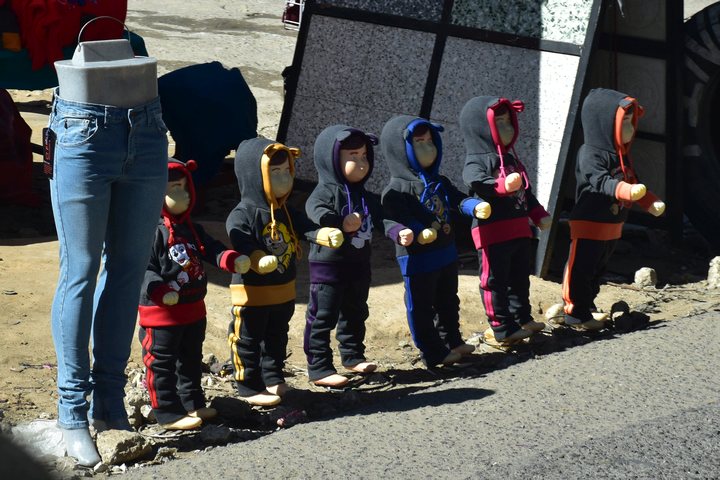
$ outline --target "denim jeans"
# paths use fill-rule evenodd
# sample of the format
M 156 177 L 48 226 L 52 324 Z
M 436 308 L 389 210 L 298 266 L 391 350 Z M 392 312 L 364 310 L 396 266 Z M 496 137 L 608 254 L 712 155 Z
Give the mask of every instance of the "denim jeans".
M 106 421 L 127 418 L 124 404 L 125 368 L 129 359 L 135 324 L 141 284 L 148 264 L 152 241 L 161 211 L 167 179 L 167 130 L 162 119 L 159 97 L 144 106 L 128 109 L 67 101 L 60 98 L 57 88 L 48 127 L 56 134 L 53 178 L 50 182 L 53 211 L 59 242 L 59 278 L 53 303 L 51 324 L 58 365 L 58 425 L 65 429 L 87 428 L 89 417 Z M 92 368 L 88 351 L 92 334 Z

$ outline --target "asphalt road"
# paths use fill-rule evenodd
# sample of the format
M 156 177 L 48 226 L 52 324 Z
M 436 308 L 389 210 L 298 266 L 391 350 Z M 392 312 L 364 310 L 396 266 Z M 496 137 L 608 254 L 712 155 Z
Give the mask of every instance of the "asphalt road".
M 484 478 L 488 479 L 543 478 L 588 478 L 701 479 L 720 478 L 720 315 L 710 314 L 655 325 L 649 329 L 595 342 L 517 364 L 473 378 L 463 378 L 345 416 L 300 425 L 248 442 L 222 447 L 164 465 L 129 471 L 124 479 L 231 478 L 370 478 Z

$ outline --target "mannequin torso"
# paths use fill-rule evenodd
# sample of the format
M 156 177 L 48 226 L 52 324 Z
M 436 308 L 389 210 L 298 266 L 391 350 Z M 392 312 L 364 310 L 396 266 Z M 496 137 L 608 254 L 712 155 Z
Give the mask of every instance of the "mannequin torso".
M 69 101 L 125 108 L 132 108 L 146 104 L 157 97 L 157 60 L 151 57 L 135 57 L 128 40 L 114 40 L 92 41 L 79 43 L 71 60 L 64 60 L 55 62 L 59 83 L 60 97 Z

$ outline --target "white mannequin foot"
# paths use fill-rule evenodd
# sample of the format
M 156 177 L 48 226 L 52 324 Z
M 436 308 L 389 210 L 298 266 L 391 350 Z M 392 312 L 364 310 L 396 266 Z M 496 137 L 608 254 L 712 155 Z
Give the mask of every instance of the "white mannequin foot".
M 188 415 L 181 418 L 173 422 L 166 424 L 161 424 L 162 427 L 167 430 L 190 430 L 199 428 L 202 424 L 202 419 L 197 417 L 192 417 Z
M 209 420 L 217 416 L 218 413 L 216 409 L 211 407 L 203 407 L 196 410 L 190 411 L 188 412 L 188 416 L 195 418 L 199 418 L 204 421 Z
M 344 365 L 345 369 L 358 373 L 370 373 L 374 372 L 377 368 L 377 364 L 373 362 L 364 361 L 353 365 Z
M 293 390 L 293 388 L 283 382 L 278 384 L 266 387 L 267 391 L 272 394 L 281 397 L 288 393 L 291 390 Z
M 76 458 L 80 465 L 88 467 L 92 467 L 101 461 L 101 459 L 94 442 L 89 432 L 89 428 L 80 428 L 78 429 L 62 429 L 63 437 L 68 456 Z
M 349 382 L 348 378 L 338 374 L 332 374 L 317 380 L 313 381 L 314 384 L 319 386 L 336 388 L 345 386 Z

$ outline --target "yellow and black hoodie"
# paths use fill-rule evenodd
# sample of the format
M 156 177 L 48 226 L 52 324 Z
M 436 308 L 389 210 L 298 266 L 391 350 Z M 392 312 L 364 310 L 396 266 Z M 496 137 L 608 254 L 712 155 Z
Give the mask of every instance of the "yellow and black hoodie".
M 196 198 L 191 172 L 197 166 L 192 159 L 185 164 L 171 158 L 168 166 L 169 170 L 182 173 L 187 180 L 187 189 L 190 195 L 190 203 L 188 209 L 180 215 L 175 215 L 169 212 L 164 204 L 154 240 L 150 259 L 143 283 L 139 305 L 139 322 L 142 327 L 166 327 L 194 323 L 204 318 L 206 314 L 204 299 L 207 292 L 207 278 L 203 267 L 202 260 L 230 272 L 234 272 L 234 263 L 240 253 L 229 249 L 219 241 L 206 234 L 202 226 L 192 224 L 190 217 Z M 179 302 L 173 306 L 164 305 L 162 300 L 164 295 L 175 290 L 179 295 Z
M 576 203 L 570 214 L 571 239 L 578 238 L 607 241 L 620 238 L 623 224 L 627 218 L 632 202 L 630 195 L 631 185 L 638 183 L 629 153 L 632 141 L 624 144 L 620 141 L 623 117 L 627 111 L 634 109 L 633 123 L 636 128 L 638 119 L 643 113 L 643 109 L 634 98 L 614 90 L 598 88 L 591 91 L 587 96 L 582 107 L 581 117 L 584 134 L 584 143 L 578 151 L 575 173 L 577 182 L 576 193 Z M 659 197 L 648 191 L 644 197 L 635 203 L 648 210 Z
M 264 306 L 281 304 L 295 299 L 296 258 L 300 256 L 300 243 L 295 227 L 312 239 L 314 227 L 304 215 L 291 215 L 286 205 L 290 192 L 281 198 L 276 198 L 272 193 L 270 162 L 273 155 L 282 150 L 287 154 L 290 170 L 293 177 L 295 160 L 301 151 L 261 137 L 242 141 L 237 150 L 234 167 L 242 199 L 227 217 L 226 228 L 231 242 L 235 249 L 249 256 L 251 261 L 250 270 L 243 275 L 235 274 L 230 285 L 232 302 L 235 306 Z M 260 274 L 257 266 L 261 257 L 274 254 L 278 260 L 277 269 L 267 274 Z

